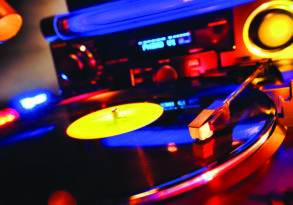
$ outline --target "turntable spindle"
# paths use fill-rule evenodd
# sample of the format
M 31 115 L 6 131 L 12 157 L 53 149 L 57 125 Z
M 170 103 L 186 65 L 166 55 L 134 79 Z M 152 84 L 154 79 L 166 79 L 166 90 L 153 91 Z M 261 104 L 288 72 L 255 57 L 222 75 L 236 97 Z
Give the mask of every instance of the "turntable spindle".
M 118 119 L 119 115 L 118 117 L 118 111 L 116 106 L 112 111 L 112 115 L 114 120 Z

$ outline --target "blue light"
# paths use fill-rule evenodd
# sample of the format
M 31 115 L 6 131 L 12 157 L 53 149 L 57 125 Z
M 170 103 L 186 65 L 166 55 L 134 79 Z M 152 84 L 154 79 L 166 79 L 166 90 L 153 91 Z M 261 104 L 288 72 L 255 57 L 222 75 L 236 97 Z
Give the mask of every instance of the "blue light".
M 253 1 L 254 0 L 235 0 L 231 1 L 223 0 L 198 0 L 194 1 L 174 0 L 147 0 L 149 1 L 141 0 L 119 0 L 94 6 L 89 8 L 83 9 L 67 14 L 55 16 L 53 24 L 54 24 L 54 29 L 60 39 L 66 40 L 71 39 L 88 36 L 96 36 L 103 35 L 115 32 L 147 26 L 189 17 L 203 14 L 229 8 Z M 59 21 L 66 21 L 68 25 L 69 29 L 62 32 L 63 28 L 58 27 Z
M 244 143 L 239 146 L 234 152 L 235 153 L 239 153 L 246 149 L 257 140 L 259 139 L 259 135 L 264 128 L 265 128 L 266 124 L 265 122 L 269 119 L 267 115 L 261 115 L 259 116 L 250 118 L 243 121 L 237 124 L 233 129 L 232 134 L 233 140 L 244 142 Z
M 173 110 L 178 108 L 175 106 L 175 102 L 173 101 L 166 101 L 168 102 L 163 102 L 159 104 L 165 109 L 163 110 Z
M 183 144 L 189 144 L 194 143 L 194 139 L 191 138 L 189 134 L 188 128 L 184 125 L 180 126 L 147 126 L 143 128 L 127 133 L 112 137 L 102 139 L 101 141 L 104 146 L 111 147 L 134 147 L 138 146 L 143 147 L 166 146 L 170 143 L 174 143 L 178 145 Z
M 165 45 L 164 42 L 160 41 L 159 42 L 155 42 L 149 43 L 145 44 L 147 43 L 142 44 L 142 50 L 145 51 L 150 50 L 154 50 L 162 48 L 164 48 Z
M 251 139 L 257 136 L 264 127 L 265 125 L 266 116 L 258 116 L 260 117 L 252 118 L 248 119 L 241 122 L 236 125 L 233 130 L 232 135 L 234 139 L 241 141 L 246 141 L 249 139 Z
M 175 39 L 170 39 L 166 41 L 167 46 L 172 47 L 172 46 L 176 46 L 176 42 Z
M 193 105 L 194 104 L 198 104 L 199 102 L 199 98 L 197 97 L 193 97 L 189 99 L 188 102 L 189 104 Z
M 62 72 L 61 77 L 62 79 L 67 81 L 69 79 L 68 76 L 63 73 Z
M 204 166 L 206 167 L 203 167 L 195 171 L 194 171 L 182 176 L 168 182 L 161 184 L 150 189 L 150 190 L 155 189 L 153 190 L 158 189 L 163 189 L 172 185 L 174 185 L 187 180 L 188 179 L 189 179 L 195 176 L 203 173 L 207 170 L 208 170 L 208 166 Z
M 15 143 L 29 139 L 42 137 L 46 134 L 54 130 L 56 126 L 54 125 L 49 125 L 42 127 L 31 130 L 25 131 L 21 133 L 14 135 L 12 135 L 7 138 L 0 140 L 0 146 L 3 146 Z
M 27 110 L 30 110 L 34 108 L 39 105 L 43 104 L 44 103 L 48 100 L 48 97 L 46 93 L 42 93 L 35 96 L 29 97 L 24 98 L 19 101 L 22 107 Z
M 178 39 L 178 44 L 181 45 L 187 44 L 191 43 L 192 39 L 191 36 L 187 36 L 189 37 L 182 37 Z
M 177 102 L 178 106 L 183 107 L 186 105 L 186 101 L 184 100 L 178 100 Z
M 44 109 L 58 100 L 50 91 L 42 89 L 38 89 L 32 91 L 26 92 L 14 97 L 10 103 L 10 106 L 18 111 L 19 113 L 24 114 L 28 114 L 32 113 L 37 110 Z

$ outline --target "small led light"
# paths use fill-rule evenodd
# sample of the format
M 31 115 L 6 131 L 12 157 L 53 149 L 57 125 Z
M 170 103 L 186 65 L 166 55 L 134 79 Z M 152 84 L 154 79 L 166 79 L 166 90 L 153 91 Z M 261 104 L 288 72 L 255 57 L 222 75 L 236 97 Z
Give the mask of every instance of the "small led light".
M 161 105 L 164 109 L 165 110 L 175 110 L 176 109 L 175 102 L 173 101 L 168 101 L 160 103 L 160 107 Z
M 68 76 L 65 74 L 63 73 L 60 75 L 62 79 L 67 81 L 68 80 L 69 80 Z
M 171 142 L 173 143 L 168 143 L 167 148 L 168 151 L 172 153 L 179 151 L 178 150 L 178 149 L 175 143 Z
M 79 49 L 81 52 L 85 52 L 87 48 L 86 47 L 85 45 L 80 45 Z
M 37 95 L 32 97 L 28 97 L 24 98 L 19 101 L 21 106 L 25 109 L 28 110 L 30 110 L 41 104 L 45 103 L 48 99 L 48 98 L 47 94 L 43 93 Z
M 184 100 L 178 100 L 177 102 L 178 106 L 182 107 L 186 106 L 186 101 Z

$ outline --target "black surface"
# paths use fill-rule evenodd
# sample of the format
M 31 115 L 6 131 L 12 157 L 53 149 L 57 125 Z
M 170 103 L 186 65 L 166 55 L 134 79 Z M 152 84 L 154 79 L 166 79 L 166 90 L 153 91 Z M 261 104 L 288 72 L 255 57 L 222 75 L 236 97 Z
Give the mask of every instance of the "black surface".
M 152 131 L 157 137 L 164 138 L 169 137 L 170 132 L 182 133 L 182 137 L 188 137 L 187 125 L 196 115 L 200 110 L 210 104 L 215 98 L 210 96 L 224 97 L 236 87 L 227 85 L 222 87 L 205 89 L 193 91 L 179 90 L 175 88 L 164 90 L 135 90 L 118 91 L 97 96 L 95 101 L 80 102 L 58 107 L 40 119 L 22 121 L 12 130 L 7 129 L 5 133 L 1 133 L 0 149 L 1 177 L 0 193 L 3 204 L 46 204 L 49 195 L 56 190 L 69 190 L 80 204 L 114 204 L 126 202 L 128 197 L 197 170 L 213 163 L 221 163 L 234 155 L 232 151 L 237 149 L 240 145 L 253 143 L 259 136 L 265 126 L 257 133 L 251 134 L 232 134 L 234 129 L 237 125 L 246 124 L 253 127 L 259 122 L 265 121 L 265 125 L 269 125 L 273 119 L 273 115 L 264 115 L 263 110 L 273 108 L 273 105 L 265 95 L 255 90 L 247 90 L 231 105 L 232 123 L 224 130 L 216 134 L 217 143 L 222 141 L 215 150 L 215 154 L 207 158 L 200 157 L 196 152 L 203 144 L 189 139 L 184 145 L 175 141 L 178 151 L 173 154 L 167 150 L 168 141 L 164 144 L 148 146 L 139 143 L 142 138 L 150 138 L 150 142 L 155 142 L 147 131 Z M 166 111 L 161 118 L 154 123 L 139 130 L 117 136 L 121 138 L 129 137 L 135 140 L 139 144 L 112 147 L 103 140 L 82 141 L 70 138 L 65 134 L 65 129 L 71 122 L 89 112 L 99 109 L 101 104 L 105 102 L 111 102 L 106 106 L 128 102 L 145 100 L 158 103 L 167 99 L 172 100 L 175 96 L 188 98 L 196 96 L 199 100 L 200 108 L 195 108 L 171 111 Z M 57 126 L 44 135 L 36 131 L 43 127 L 53 126 Z M 168 143 L 174 143 L 172 136 Z M 240 141 L 236 146 L 232 141 Z

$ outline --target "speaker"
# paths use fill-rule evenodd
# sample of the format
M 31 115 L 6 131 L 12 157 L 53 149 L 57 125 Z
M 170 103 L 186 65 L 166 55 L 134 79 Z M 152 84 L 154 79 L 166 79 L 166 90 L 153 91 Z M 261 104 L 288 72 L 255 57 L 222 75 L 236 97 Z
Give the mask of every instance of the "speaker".
M 270 58 L 278 60 L 281 59 L 287 59 L 292 58 L 293 49 L 292 46 L 293 19 L 292 14 L 293 6 L 293 2 L 289 0 L 266 1 L 260 0 L 252 3 L 236 7 L 233 9 L 234 23 L 234 32 L 235 42 L 234 51 L 225 52 L 221 54 L 222 60 L 222 64 L 225 66 L 236 64 L 246 60 L 254 60 L 264 58 Z

